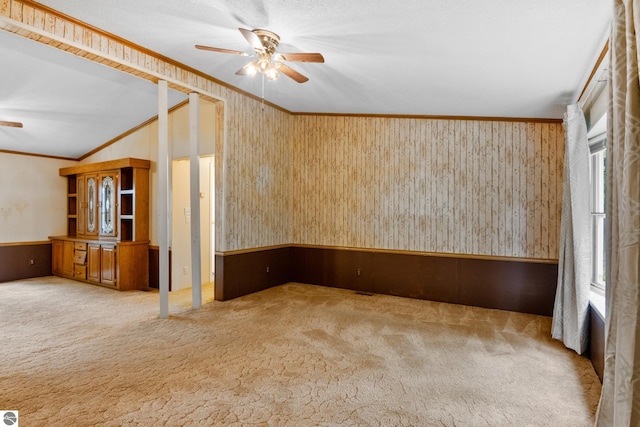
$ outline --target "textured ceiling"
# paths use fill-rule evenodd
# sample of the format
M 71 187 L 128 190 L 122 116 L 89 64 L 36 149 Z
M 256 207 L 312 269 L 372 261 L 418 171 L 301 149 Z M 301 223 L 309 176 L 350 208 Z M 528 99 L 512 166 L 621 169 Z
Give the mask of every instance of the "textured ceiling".
M 42 0 L 42 4 L 190 66 L 242 90 L 261 96 L 261 79 L 234 75 L 250 58 L 194 49 L 196 44 L 253 52 L 237 28 L 266 28 L 281 35 L 281 52 L 321 52 L 326 63 L 288 63 L 311 79 L 301 85 L 283 76 L 264 85 L 264 98 L 292 112 L 509 117 L 518 118 L 561 118 L 567 104 L 576 101 L 606 41 L 612 6 L 610 0 L 490 0 L 480 1 L 420 0 L 317 0 L 309 3 L 296 0 L 136 0 Z M 157 89 L 148 82 L 0 31 L 0 56 L 9 67 L 0 67 L 0 120 L 33 120 L 34 125 L 20 129 L 0 128 L 0 149 L 73 157 L 79 156 L 157 114 Z M 185 96 L 173 93 L 171 103 L 178 103 Z

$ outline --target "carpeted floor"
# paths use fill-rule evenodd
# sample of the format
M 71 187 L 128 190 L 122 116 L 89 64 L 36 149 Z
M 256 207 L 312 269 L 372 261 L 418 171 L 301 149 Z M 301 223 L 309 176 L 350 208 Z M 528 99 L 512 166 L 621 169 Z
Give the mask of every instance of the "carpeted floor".
M 589 361 L 550 339 L 550 318 L 378 295 L 359 295 L 349 291 L 291 283 L 227 302 L 209 301 L 201 310 L 190 310 L 190 290 L 171 294 L 171 318 L 158 320 L 158 294 L 153 292 L 120 292 L 58 278 L 49 277 L 0 284 L 0 410 L 19 410 L 21 426 L 69 425 L 78 426 L 239 425 L 310 426 L 323 425 L 404 426 L 591 426 L 601 387 Z

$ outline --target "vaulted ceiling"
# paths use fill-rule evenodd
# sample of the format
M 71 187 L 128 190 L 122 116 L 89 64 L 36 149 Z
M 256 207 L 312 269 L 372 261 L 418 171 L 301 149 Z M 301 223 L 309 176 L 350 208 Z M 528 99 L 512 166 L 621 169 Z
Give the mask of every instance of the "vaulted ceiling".
M 311 3 L 292 0 L 175 1 L 163 0 L 110 0 L 42 0 L 42 4 L 187 65 L 228 84 L 265 99 L 291 112 L 410 115 L 472 116 L 523 118 L 561 118 L 567 104 L 576 101 L 606 41 L 612 8 L 609 0 L 489 0 L 485 1 L 407 0 L 401 2 L 386 0 L 317 0 Z M 43 134 L 31 133 L 31 126 L 20 129 L 0 128 L 0 149 L 78 157 L 157 113 L 156 90 L 153 84 L 23 38 L 0 32 L 0 56 L 8 59 L 0 70 L 0 120 L 30 121 L 40 113 Z M 238 76 L 234 73 L 252 59 L 246 57 L 194 49 L 199 44 L 254 53 L 238 28 L 264 28 L 280 34 L 279 52 L 321 52 L 326 60 L 324 64 L 293 62 L 287 64 L 310 79 L 302 85 L 284 76 L 264 83 L 259 77 Z M 176 92 L 169 99 L 173 105 L 185 98 Z

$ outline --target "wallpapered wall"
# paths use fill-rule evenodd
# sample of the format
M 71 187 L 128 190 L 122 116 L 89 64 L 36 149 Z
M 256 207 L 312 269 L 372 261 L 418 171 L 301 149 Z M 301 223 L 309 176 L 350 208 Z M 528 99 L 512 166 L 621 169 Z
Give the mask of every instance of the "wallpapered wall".
M 294 117 L 293 198 L 293 243 L 304 244 L 552 259 L 558 258 L 558 241 L 561 201 L 564 144 L 561 124 L 539 123 L 319 116 L 304 115 Z
M 291 180 L 293 164 L 290 140 L 291 118 L 288 114 L 266 106 L 262 107 L 261 103 L 233 92 L 229 91 L 226 123 L 227 137 L 224 153 L 223 179 L 224 183 L 224 240 L 215 250 L 222 251 L 285 244 L 291 243 L 291 212 L 292 184 Z

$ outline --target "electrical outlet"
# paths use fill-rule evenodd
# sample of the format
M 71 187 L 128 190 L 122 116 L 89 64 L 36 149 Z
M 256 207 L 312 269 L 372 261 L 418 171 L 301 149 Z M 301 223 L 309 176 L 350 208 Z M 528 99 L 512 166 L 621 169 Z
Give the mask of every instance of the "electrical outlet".
M 29 261 L 29 265 L 33 265 L 35 264 L 35 260 L 34 259 L 30 259 Z
M 270 272 L 270 268 L 268 265 L 266 268 L 266 272 L 269 273 Z
M 357 269 L 356 272 L 358 277 L 359 276 L 361 275 L 361 269 Z
M 188 274 L 188 266 L 183 266 L 183 274 L 186 274 L 184 275 Z

